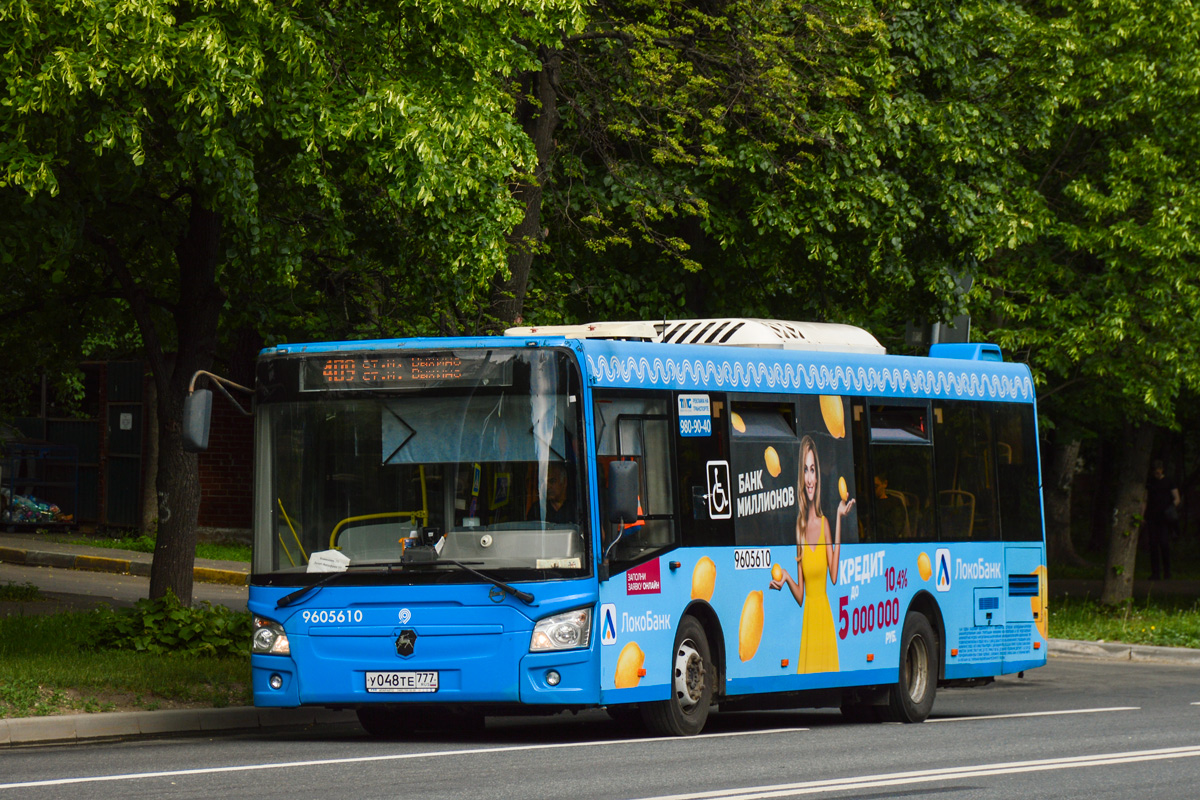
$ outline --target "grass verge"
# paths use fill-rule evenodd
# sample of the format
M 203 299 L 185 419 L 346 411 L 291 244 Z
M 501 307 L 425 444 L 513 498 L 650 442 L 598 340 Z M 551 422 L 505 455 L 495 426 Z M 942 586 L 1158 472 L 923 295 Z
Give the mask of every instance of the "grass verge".
M 106 623 L 98 612 L 66 612 L 49 615 L 0 617 L 0 718 L 126 710 L 244 705 L 251 703 L 249 656 L 190 655 L 180 652 L 160 654 L 124 649 L 97 649 L 97 627 Z
M 36 585 L 28 582 L 17 584 L 11 581 L 7 581 L 0 585 L 0 601 L 35 601 L 42 598 L 40 590 Z
M 1200 648 L 1200 602 L 1192 598 L 1132 601 L 1116 608 L 1106 607 L 1093 600 L 1064 598 L 1053 601 L 1050 608 L 1049 630 L 1051 637 L 1071 640 L 1117 642 L 1146 645 Z
M 146 553 L 154 553 L 156 540 L 148 535 L 133 536 L 99 536 L 77 537 L 64 540 L 69 544 L 73 544 L 124 550 Z M 201 541 L 196 544 L 196 558 L 230 561 L 250 563 L 252 550 L 250 545 L 235 542 Z

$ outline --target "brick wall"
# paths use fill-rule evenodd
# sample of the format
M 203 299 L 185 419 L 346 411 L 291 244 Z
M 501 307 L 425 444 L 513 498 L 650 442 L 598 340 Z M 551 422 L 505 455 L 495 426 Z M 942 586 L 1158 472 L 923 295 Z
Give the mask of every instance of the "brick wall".
M 202 493 L 198 524 L 201 528 L 248 529 L 252 523 L 253 419 L 241 414 L 218 392 L 214 392 L 211 427 L 208 450 L 199 456 L 199 468 Z

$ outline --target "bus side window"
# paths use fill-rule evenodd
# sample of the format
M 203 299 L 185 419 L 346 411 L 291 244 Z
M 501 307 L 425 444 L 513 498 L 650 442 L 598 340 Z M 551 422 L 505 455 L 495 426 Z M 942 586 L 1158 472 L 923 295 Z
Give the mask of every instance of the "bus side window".
M 682 436 L 675 427 L 675 439 L 677 454 L 677 477 L 679 496 L 681 544 L 685 546 L 731 546 L 735 544 L 733 520 L 729 517 L 713 519 L 709 506 L 707 465 L 711 462 L 729 462 L 728 421 L 728 403 L 724 396 L 713 394 L 710 398 L 711 420 L 711 434 L 707 436 Z
M 934 441 L 936 461 L 937 501 L 940 535 L 941 540 L 996 540 L 1000 537 L 997 514 L 995 473 L 991 458 L 991 417 L 981 403 L 966 401 L 945 401 L 934 406 Z
M 857 510 L 859 542 L 876 542 L 874 508 L 874 491 L 867 488 L 872 486 L 868 478 L 869 464 L 867 446 L 869 441 L 866 408 L 863 402 L 854 400 L 851 407 L 851 426 L 853 443 L 855 484 L 858 489 Z
M 607 472 L 606 462 L 616 459 L 631 459 L 639 462 L 641 487 L 639 498 L 641 516 L 638 521 L 625 524 L 625 533 L 612 548 L 611 559 L 618 564 L 627 565 L 642 561 L 677 545 L 678 530 L 674 504 L 671 423 L 667 397 L 597 396 L 595 408 L 598 466 L 602 491 Z M 612 542 L 614 522 L 607 517 L 607 510 L 601 503 L 602 540 L 606 551 Z
M 877 541 L 937 540 L 933 484 L 933 449 L 931 445 L 927 404 L 920 403 L 908 405 L 871 405 L 869 411 L 871 442 L 870 449 L 874 520 Z
M 1006 541 L 1041 541 L 1042 535 L 1038 453 L 1033 406 L 1011 403 L 996 404 L 994 415 L 994 426 L 996 438 L 996 468 L 1001 510 L 1000 519 L 1002 538 Z

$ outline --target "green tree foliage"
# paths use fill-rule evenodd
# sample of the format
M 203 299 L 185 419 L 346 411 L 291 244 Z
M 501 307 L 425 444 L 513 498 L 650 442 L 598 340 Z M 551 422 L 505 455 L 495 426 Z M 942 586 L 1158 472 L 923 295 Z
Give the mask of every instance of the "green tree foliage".
M 763 3 L 601 2 L 585 32 L 566 41 L 557 82 L 562 120 L 547 216 L 552 236 L 545 274 L 535 274 L 535 292 L 577 298 L 549 313 L 590 317 L 655 317 L 694 314 L 758 314 L 793 318 L 871 321 L 893 326 L 915 316 L 945 317 L 961 309 L 954 278 L 975 272 L 978 259 L 1028 235 L 1032 225 L 1009 195 L 1019 149 L 1044 142 L 1053 101 L 1029 74 L 1041 57 L 1034 34 L 1041 22 L 1010 2 L 894 2 L 874 8 L 839 2 L 811 4 L 779 0 Z
M 1200 91 L 1200 6 L 1193 2 L 1119 0 L 1100 4 L 1067 1 L 1046 3 L 1042 9 L 1047 19 L 1046 76 L 1056 89 L 1057 111 L 1047 147 L 1023 152 L 1029 216 L 1036 224 L 1035 234 L 989 260 L 980 283 L 980 306 L 988 312 L 988 335 L 1030 362 L 1043 389 L 1043 411 L 1066 429 L 1066 440 L 1092 432 L 1118 439 L 1121 469 L 1114 503 L 1105 601 L 1119 602 L 1130 597 L 1142 491 L 1154 438 L 1146 424 L 1174 425 L 1180 392 L 1200 384 L 1200 214 L 1195 189 L 1200 178 L 1200 133 L 1194 111 Z
M 1058 34 L 1047 60 L 1058 90 L 1059 105 L 1048 146 L 1024 153 L 1031 217 L 1037 221 L 1036 234 L 990 261 L 982 282 L 984 306 L 993 316 L 988 331 L 1003 345 L 1028 357 L 1050 393 L 1066 392 L 1073 402 L 1083 403 L 1093 420 L 1107 408 L 1116 412 L 1110 423 L 1125 420 L 1170 423 L 1180 388 L 1200 383 L 1200 206 L 1194 188 L 1200 180 L 1200 129 L 1193 114 L 1200 90 L 1200 6 L 1193 2 L 1127 2 L 1049 4 Z
M 442 300 L 468 304 L 506 262 L 506 237 L 521 213 L 508 188 L 536 165 L 532 148 L 514 119 L 509 75 L 534 68 L 536 47 L 571 28 L 580 11 L 576 0 L 551 0 L 527 7 L 490 0 L 273 4 L 264 0 L 15 0 L 0 8 L 0 246 L 5 279 L 2 308 L 10 342 L 42 318 L 68 315 L 137 329 L 158 388 L 160 536 L 151 583 L 152 597 L 173 591 L 189 602 L 198 492 L 195 458 L 180 449 L 179 410 L 193 372 L 211 367 L 223 334 L 247 326 L 268 336 L 364 330 L 395 315 L 414 331 L 437 315 L 400 312 L 386 301 L 398 296 L 420 309 L 439 299 L 417 294 L 421 282 L 460 285 L 462 296 Z

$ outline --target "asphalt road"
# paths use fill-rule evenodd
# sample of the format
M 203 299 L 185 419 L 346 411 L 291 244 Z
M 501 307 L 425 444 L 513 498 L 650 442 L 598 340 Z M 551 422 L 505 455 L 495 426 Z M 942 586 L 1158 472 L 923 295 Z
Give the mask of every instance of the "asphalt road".
M 0 752 L 0 798 L 201 798 L 253 796 L 257 798 L 338 797 L 367 798 L 631 798 L 684 800 L 818 796 L 869 798 L 917 797 L 984 798 L 1195 798 L 1200 792 L 1200 668 L 1165 664 L 1091 661 L 1057 657 L 1045 668 L 1000 680 L 989 688 L 941 690 L 931 719 L 923 725 L 848 724 L 835 712 L 770 712 L 714 715 L 704 735 L 687 739 L 640 738 L 624 731 L 600 711 L 542 719 L 491 718 L 483 734 L 398 742 L 373 740 L 354 725 L 204 738 L 177 738 L 16 748 Z
M 11 583 L 19 585 L 31 583 L 39 588 L 49 601 L 40 611 L 53 611 L 61 609 L 88 608 L 102 602 L 114 607 L 127 607 L 148 596 L 149 578 L 133 575 L 0 563 L 0 584 Z M 245 610 L 248 593 L 247 587 L 195 582 L 193 586 L 193 600 L 225 605 L 236 610 Z M 0 606 L 0 613 L 24 613 L 21 604 L 5 603 Z

